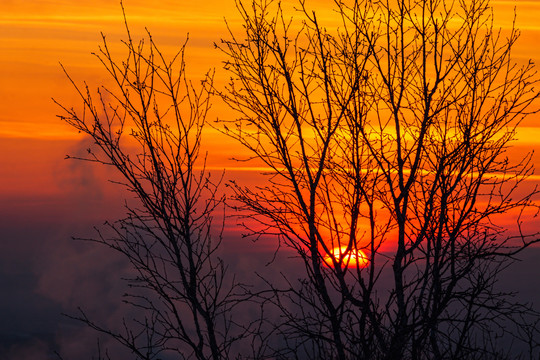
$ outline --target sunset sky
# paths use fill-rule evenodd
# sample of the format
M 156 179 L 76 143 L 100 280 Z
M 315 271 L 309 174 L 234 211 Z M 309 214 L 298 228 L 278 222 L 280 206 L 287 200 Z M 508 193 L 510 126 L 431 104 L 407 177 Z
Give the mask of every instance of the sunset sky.
M 0 360 L 5 353 L 15 359 L 46 359 L 51 353 L 51 344 L 60 344 L 65 352 L 74 356 L 86 346 L 94 346 L 93 334 L 60 317 L 59 313 L 74 310 L 79 303 L 86 303 L 92 310 L 101 308 L 87 299 L 103 298 L 103 308 L 117 310 L 109 295 L 117 285 L 102 280 L 111 272 L 122 273 L 124 264 L 114 257 L 106 257 L 99 268 L 94 265 L 103 258 L 104 250 L 81 244 L 72 244 L 71 236 L 91 233 L 91 228 L 122 213 L 122 197 L 104 182 L 111 174 L 90 165 L 63 159 L 66 154 L 78 155 L 88 147 L 88 141 L 57 118 L 61 111 L 52 98 L 68 106 L 78 106 L 79 101 L 60 66 L 61 62 L 78 84 L 85 80 L 92 88 L 106 80 L 106 75 L 96 58 L 91 55 L 101 43 L 101 31 L 115 50 L 125 33 L 120 3 L 115 0 L 0 0 L 0 285 L 3 295 L 0 300 Z M 174 0 L 123 0 L 127 18 L 134 36 L 142 35 L 146 26 L 160 47 L 171 53 L 179 48 L 189 33 L 187 52 L 188 72 L 194 80 L 201 78 L 207 70 L 216 68 L 216 84 L 220 84 L 226 77 L 221 68 L 222 55 L 211 45 L 227 34 L 224 17 L 233 30 L 240 25 L 233 0 L 178 1 Z M 523 33 L 514 53 L 515 61 L 531 60 L 540 65 L 540 1 L 501 0 L 493 1 L 496 27 L 507 29 L 511 26 L 515 7 L 517 12 L 516 25 Z M 240 146 L 211 129 L 205 136 L 212 168 L 226 168 L 233 177 L 254 182 L 258 173 L 229 159 L 243 150 Z M 540 114 L 528 118 L 518 132 L 514 151 L 521 153 L 540 148 Z M 321 18 L 331 17 L 328 7 L 330 1 L 316 0 L 307 3 L 318 10 Z M 209 118 L 232 117 L 217 100 Z M 525 284 L 526 289 L 540 287 L 539 266 L 535 265 L 532 283 Z M 540 184 L 540 176 L 535 176 L 528 183 L 531 187 Z M 533 160 L 540 173 L 540 153 L 535 153 Z M 86 338 L 78 343 L 73 334 L 86 334 Z

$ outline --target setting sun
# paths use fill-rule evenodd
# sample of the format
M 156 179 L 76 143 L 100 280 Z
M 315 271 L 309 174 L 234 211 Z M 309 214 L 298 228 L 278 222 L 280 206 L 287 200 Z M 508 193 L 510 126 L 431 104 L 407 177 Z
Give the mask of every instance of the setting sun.
M 332 255 L 327 254 L 324 258 L 325 263 L 329 266 L 333 268 L 333 260 L 331 256 L 333 256 L 339 263 L 340 259 L 344 267 L 366 267 L 369 262 L 368 258 L 365 253 L 361 250 L 356 250 L 352 249 L 347 252 L 347 247 L 345 246 L 333 248 Z

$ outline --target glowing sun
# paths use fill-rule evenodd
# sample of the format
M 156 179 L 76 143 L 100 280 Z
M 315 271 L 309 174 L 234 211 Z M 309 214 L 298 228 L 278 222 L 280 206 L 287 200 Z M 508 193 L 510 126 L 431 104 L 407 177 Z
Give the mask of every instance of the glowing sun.
M 369 260 L 365 253 L 361 250 L 357 250 L 351 249 L 348 253 L 346 252 L 347 248 L 345 245 L 341 247 L 337 247 L 332 250 L 332 255 L 328 254 L 324 257 L 325 263 L 330 267 L 334 267 L 332 256 L 339 262 L 340 258 L 344 267 L 363 267 L 368 266 Z

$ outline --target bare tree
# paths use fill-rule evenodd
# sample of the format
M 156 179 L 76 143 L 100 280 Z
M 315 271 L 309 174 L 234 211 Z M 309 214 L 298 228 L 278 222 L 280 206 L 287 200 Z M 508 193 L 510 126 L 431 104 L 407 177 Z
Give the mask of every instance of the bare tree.
M 130 290 L 123 300 L 135 308 L 140 316 L 124 319 L 123 328 L 108 328 L 95 322 L 83 311 L 76 317 L 93 328 L 114 338 L 139 359 L 155 359 L 174 354 L 175 358 L 196 359 L 227 359 L 231 357 L 231 345 L 246 332 L 232 321 L 232 310 L 241 299 L 234 279 L 227 274 L 227 267 L 218 256 L 223 225 L 213 223 L 214 215 L 223 212 L 223 199 L 217 190 L 222 178 L 213 179 L 205 167 L 206 157 L 200 153 L 202 133 L 210 106 L 209 91 L 212 84 L 212 74 L 208 74 L 200 86 L 195 86 L 186 77 L 184 54 L 185 44 L 170 60 L 159 50 L 150 33 L 138 43 L 132 37 L 126 24 L 125 58 L 119 60 L 111 52 L 104 36 L 102 46 L 96 55 L 110 76 L 111 86 L 101 86 L 94 94 L 87 85 L 80 87 L 70 78 L 82 101 L 82 111 L 62 106 L 64 113 L 61 118 L 80 132 L 86 134 L 95 144 L 82 159 L 113 167 L 121 176 L 120 184 L 135 198 L 126 202 L 127 217 L 98 232 L 98 237 L 90 240 L 103 244 L 122 254 L 130 262 L 134 276 L 127 279 Z
M 538 329 L 525 319 L 538 317 L 532 309 L 515 303 L 495 286 L 499 274 L 519 252 L 538 241 L 538 234 L 525 234 L 521 228 L 523 210 L 536 208 L 531 199 L 538 191 L 517 192 L 532 171 L 531 154 L 516 163 L 506 155 L 521 119 L 537 110 L 533 103 L 538 98 L 536 73 L 532 62 L 520 65 L 510 58 L 520 32 L 496 30 L 488 0 L 454 1 L 433 0 L 421 1 L 334 1 L 340 27 L 330 30 L 322 25 L 303 0 L 290 15 L 280 2 L 257 1 L 236 3 L 245 25 L 241 34 L 230 31 L 230 38 L 217 46 L 229 57 L 224 66 L 231 74 L 231 82 L 220 95 L 239 116 L 233 120 L 224 120 L 224 132 L 238 141 L 269 168 L 269 184 L 253 189 L 234 184 L 239 207 L 259 222 L 252 229 L 255 235 L 274 234 L 303 260 L 305 275 L 284 274 L 290 285 L 280 289 L 269 281 L 273 296 L 265 298 L 282 312 L 283 322 L 275 325 L 286 347 L 276 349 L 275 356 L 329 359 L 448 359 L 513 358 L 517 355 L 500 344 L 500 337 L 514 335 L 513 324 L 529 338 L 531 358 L 539 353 L 533 338 Z M 515 229 L 498 225 L 502 215 L 516 217 Z M 364 254 L 368 261 L 349 261 Z

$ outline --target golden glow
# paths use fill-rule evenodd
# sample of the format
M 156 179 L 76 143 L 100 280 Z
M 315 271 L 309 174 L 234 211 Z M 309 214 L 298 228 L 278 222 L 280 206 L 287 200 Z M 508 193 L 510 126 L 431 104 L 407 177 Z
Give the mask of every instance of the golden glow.
M 43 138 L 74 138 L 71 129 L 60 125 L 55 115 L 59 110 L 50 100 L 52 96 L 64 103 L 78 105 L 71 86 L 62 73 L 57 62 L 62 62 L 78 83 L 88 79 L 92 88 L 105 81 L 106 77 L 97 60 L 89 53 L 96 51 L 101 42 L 100 32 L 106 34 L 113 48 L 125 36 L 120 3 L 102 0 L 60 1 L 25 0 L 12 0 L 3 3 L 0 21 L 0 98 L 4 100 L 0 103 L 0 137 Z M 144 35 L 146 26 L 154 35 L 155 39 L 162 48 L 170 48 L 172 53 L 179 47 L 186 35 L 190 34 L 187 56 L 189 72 L 196 77 L 214 66 L 218 82 L 227 80 L 227 76 L 220 71 L 221 60 L 219 51 L 213 49 L 213 42 L 227 36 L 224 17 L 233 30 L 240 27 L 240 20 L 233 0 L 220 1 L 214 0 L 181 4 L 171 0 L 160 0 L 149 5 L 145 0 L 125 0 L 124 5 L 133 33 L 136 37 Z M 516 45 L 514 56 L 540 60 L 540 48 L 535 46 L 540 30 L 537 25 L 537 16 L 540 11 L 540 1 L 523 1 L 493 0 L 496 26 L 506 29 L 512 24 L 515 6 L 518 15 L 516 25 L 523 30 L 523 38 Z M 306 5 L 317 10 L 319 21 L 332 22 L 335 18 L 330 1 L 312 0 Z M 243 151 L 241 146 L 227 147 L 228 157 Z M 230 115 L 216 102 L 214 109 L 221 117 Z M 297 1 L 286 1 L 287 9 L 291 12 Z M 213 134 L 205 139 L 208 143 L 218 137 L 223 138 L 218 134 Z M 538 142 L 538 137 L 527 136 L 526 141 Z M 529 127 L 538 127 L 536 123 Z
M 327 254 L 324 258 L 324 262 L 330 267 L 334 267 L 334 259 L 344 267 L 350 267 L 354 268 L 359 267 L 366 267 L 369 262 L 367 255 L 361 250 L 352 249 L 348 252 L 346 245 L 341 247 L 337 247 L 332 250 L 332 254 Z
M 0 194 L 28 193 L 39 194 L 55 189 L 62 190 L 60 170 L 75 165 L 63 161 L 64 155 L 74 153 L 75 149 L 84 149 L 88 146 L 76 132 L 56 117 L 61 111 L 52 101 L 51 96 L 64 104 L 80 107 L 81 103 L 59 65 L 59 61 L 64 64 L 77 83 L 87 80 L 92 89 L 108 81 L 107 75 L 96 58 L 91 55 L 101 43 L 101 32 L 105 33 L 115 54 L 122 54 L 119 40 L 126 37 L 119 1 L 99 0 L 59 1 L 45 0 L 3 0 L 0 15 L 0 146 L 3 150 L 0 156 Z M 139 38 L 145 34 L 145 26 L 150 30 L 159 46 L 171 54 L 177 50 L 189 32 L 190 39 L 187 50 L 188 77 L 198 79 L 210 68 L 215 68 L 218 87 L 228 80 L 228 74 L 221 70 L 222 54 L 213 48 L 213 42 L 228 37 L 224 17 L 233 31 L 240 29 L 241 23 L 233 0 L 213 0 L 179 3 L 174 0 L 161 0 L 150 3 L 143 0 L 123 0 L 133 37 Z M 495 20 L 495 26 L 507 30 L 513 22 L 515 6 L 517 14 L 516 26 L 522 30 L 522 36 L 515 46 L 513 56 L 518 61 L 525 62 L 530 58 L 540 64 L 540 49 L 537 45 L 540 34 L 537 18 L 540 13 L 540 1 L 493 0 Z M 234 170 L 234 177 L 240 182 L 252 184 L 262 178 L 253 174 L 269 170 L 263 164 L 230 161 L 231 157 L 244 158 L 249 155 L 239 144 L 210 128 L 202 139 L 208 155 L 208 168 Z M 521 159 L 519 151 L 534 149 L 540 142 L 540 118 L 536 115 L 526 119 L 516 135 L 515 149 L 509 150 L 511 156 Z M 336 22 L 331 1 L 319 0 L 308 0 L 307 5 L 317 11 L 319 21 L 331 27 Z M 209 119 L 223 118 L 232 119 L 236 116 L 215 98 Z M 285 2 L 288 10 L 297 4 L 296 0 Z M 540 156 L 535 156 L 532 161 L 540 169 Z M 530 181 L 538 181 L 539 175 L 535 175 Z M 350 262 L 357 259 L 348 254 Z

